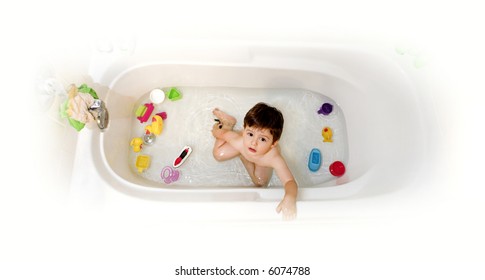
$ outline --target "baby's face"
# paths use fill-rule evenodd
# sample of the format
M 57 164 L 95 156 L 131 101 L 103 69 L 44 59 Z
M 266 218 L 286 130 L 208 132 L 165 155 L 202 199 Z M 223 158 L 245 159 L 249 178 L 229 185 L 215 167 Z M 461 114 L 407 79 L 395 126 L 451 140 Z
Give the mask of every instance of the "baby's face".
M 250 154 L 257 155 L 262 155 L 268 152 L 272 148 L 274 147 L 273 141 L 273 137 L 269 130 L 270 129 L 262 129 L 251 127 L 245 127 L 243 131 L 243 143 L 246 149 L 248 150 Z

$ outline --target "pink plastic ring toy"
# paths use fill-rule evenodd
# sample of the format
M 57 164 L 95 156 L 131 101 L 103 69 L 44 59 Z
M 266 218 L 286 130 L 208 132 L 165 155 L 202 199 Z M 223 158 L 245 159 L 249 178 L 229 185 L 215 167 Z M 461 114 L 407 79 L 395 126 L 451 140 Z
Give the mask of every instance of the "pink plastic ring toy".
M 167 185 L 178 180 L 180 175 L 179 171 L 176 170 L 169 166 L 165 166 L 162 170 L 161 173 L 161 177 Z

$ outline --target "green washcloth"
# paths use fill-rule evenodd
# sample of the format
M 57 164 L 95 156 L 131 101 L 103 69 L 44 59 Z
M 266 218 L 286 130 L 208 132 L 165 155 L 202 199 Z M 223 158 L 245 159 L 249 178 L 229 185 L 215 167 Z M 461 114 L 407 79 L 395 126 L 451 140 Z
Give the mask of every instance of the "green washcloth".
M 78 86 L 78 91 L 83 93 L 87 93 L 91 95 L 94 99 L 99 99 L 96 92 L 91 88 L 86 85 L 87 84 L 82 84 L 79 88 Z

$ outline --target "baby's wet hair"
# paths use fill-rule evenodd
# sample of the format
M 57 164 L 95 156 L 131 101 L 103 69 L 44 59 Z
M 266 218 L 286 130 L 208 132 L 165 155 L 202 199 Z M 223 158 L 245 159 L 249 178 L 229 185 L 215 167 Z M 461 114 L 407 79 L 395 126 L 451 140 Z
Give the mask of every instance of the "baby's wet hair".
M 283 130 L 284 120 L 282 113 L 276 108 L 268 105 L 266 103 L 260 102 L 251 108 L 246 114 L 244 120 L 244 128 L 248 127 L 254 127 L 260 129 L 268 129 L 273 137 L 273 143 L 279 140 L 281 136 Z

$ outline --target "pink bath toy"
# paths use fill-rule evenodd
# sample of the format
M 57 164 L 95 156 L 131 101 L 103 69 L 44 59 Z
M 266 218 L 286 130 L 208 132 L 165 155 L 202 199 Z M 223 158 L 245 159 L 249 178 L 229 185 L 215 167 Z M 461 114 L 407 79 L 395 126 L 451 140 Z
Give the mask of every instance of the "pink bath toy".
M 162 112 L 155 114 L 159 116 L 164 120 L 167 119 L 167 113 L 165 112 Z
M 176 170 L 169 166 L 165 166 L 162 170 L 160 176 L 161 174 L 161 177 L 167 185 L 178 180 L 180 175 L 180 172 Z
M 152 103 L 147 103 L 143 105 L 146 107 L 145 113 L 144 111 L 143 115 L 137 117 L 137 118 L 140 122 L 141 123 L 147 122 L 151 115 L 154 109 L 154 107 Z

